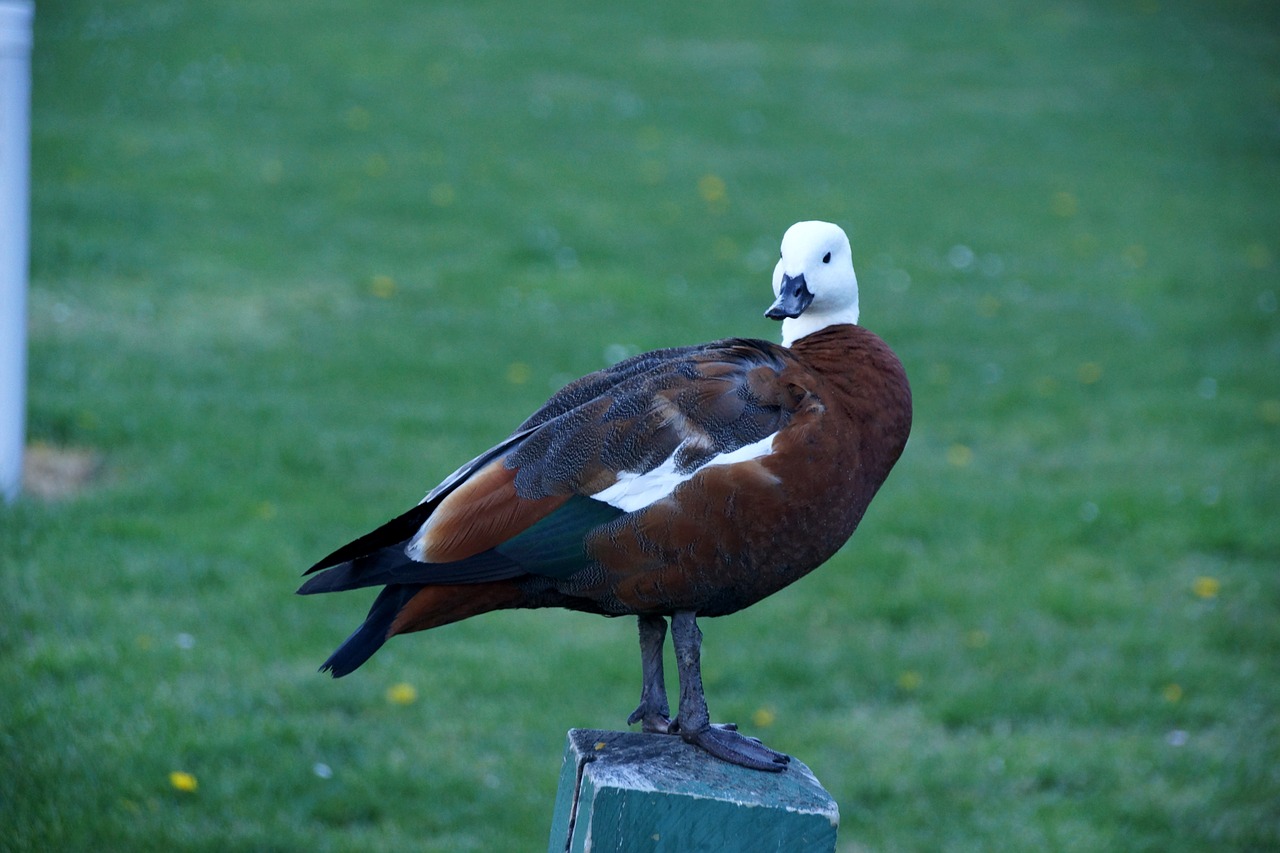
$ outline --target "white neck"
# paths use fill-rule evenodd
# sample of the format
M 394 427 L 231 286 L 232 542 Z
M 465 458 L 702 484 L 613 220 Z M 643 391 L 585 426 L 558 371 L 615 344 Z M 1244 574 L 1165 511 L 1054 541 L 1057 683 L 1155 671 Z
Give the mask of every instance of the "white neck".
M 856 300 L 854 304 L 835 311 L 815 313 L 810 310 L 795 318 L 787 318 L 782 321 L 782 345 L 788 347 L 801 338 L 832 325 L 845 324 L 857 324 L 859 317 L 859 309 Z

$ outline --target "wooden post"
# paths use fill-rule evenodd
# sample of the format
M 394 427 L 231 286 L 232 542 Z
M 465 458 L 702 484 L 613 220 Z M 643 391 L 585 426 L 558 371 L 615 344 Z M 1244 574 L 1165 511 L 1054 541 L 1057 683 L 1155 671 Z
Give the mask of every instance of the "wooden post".
M 671 735 L 573 729 L 569 731 L 554 812 L 548 853 L 583 853 L 590 851 L 801 851 L 821 853 L 834 852 L 839 821 L 838 806 L 805 765 L 794 758 L 783 773 L 758 772 L 723 762 Z

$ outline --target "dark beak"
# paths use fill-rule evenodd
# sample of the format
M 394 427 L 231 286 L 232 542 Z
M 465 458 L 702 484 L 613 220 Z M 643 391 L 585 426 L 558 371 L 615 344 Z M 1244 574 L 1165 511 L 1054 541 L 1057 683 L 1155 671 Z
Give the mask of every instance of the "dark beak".
M 809 291 L 803 274 L 792 278 L 784 273 L 781 284 L 780 293 L 777 299 L 765 313 L 765 317 L 776 320 L 798 317 L 804 312 L 813 300 L 813 294 Z

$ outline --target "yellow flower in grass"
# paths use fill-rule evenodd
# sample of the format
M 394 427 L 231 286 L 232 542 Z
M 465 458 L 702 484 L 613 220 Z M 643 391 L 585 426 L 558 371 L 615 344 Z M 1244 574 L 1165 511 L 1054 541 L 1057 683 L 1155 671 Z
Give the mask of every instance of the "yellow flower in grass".
M 756 710 L 752 715 L 753 724 L 757 727 L 764 728 L 771 726 L 776 721 L 776 715 L 771 709 L 762 707 Z
M 1078 368 L 1077 373 L 1079 382 L 1086 385 L 1091 385 L 1096 383 L 1102 378 L 1103 370 L 1101 363 L 1091 361 L 1082 363 Z
M 523 362 L 516 361 L 509 364 L 506 370 L 506 378 L 509 383 L 515 385 L 520 385 L 528 382 L 532 375 L 532 371 L 529 365 Z
M 1210 576 L 1199 576 L 1193 581 L 1192 588 L 1194 594 L 1198 597 L 1204 599 L 1211 599 L 1217 597 L 1220 591 L 1221 584 L 1218 579 Z
M 1183 690 L 1179 684 L 1175 683 L 1170 683 L 1163 688 L 1162 693 L 1164 700 L 1171 704 L 1179 702 L 1183 696 Z
M 174 771 L 169 774 L 169 781 L 172 787 L 176 790 L 185 793 L 194 793 L 198 788 L 198 782 L 196 778 L 193 774 L 182 771 Z
M 416 688 L 409 684 L 404 682 L 400 682 L 393 685 L 387 690 L 386 695 L 388 702 L 398 705 L 407 705 L 416 701 L 417 695 Z
M 725 181 L 715 174 L 707 174 L 700 178 L 697 185 L 699 194 L 707 203 L 712 204 L 724 201 L 727 193 L 727 187 Z
M 918 690 L 921 686 L 923 682 L 923 676 L 918 672 L 911 669 L 900 674 L 897 680 L 898 687 L 904 691 L 911 692 Z

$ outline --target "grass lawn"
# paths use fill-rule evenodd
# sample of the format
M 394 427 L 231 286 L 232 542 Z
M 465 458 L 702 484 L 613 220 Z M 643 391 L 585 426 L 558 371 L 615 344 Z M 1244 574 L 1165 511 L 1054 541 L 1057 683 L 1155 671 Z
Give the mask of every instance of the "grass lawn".
M 98 474 L 73 497 L 0 507 L 0 850 L 530 851 L 545 846 L 565 729 L 622 726 L 640 687 L 634 623 L 557 612 L 503 613 L 392 642 L 354 676 L 334 682 L 315 669 L 361 619 L 371 596 L 294 597 L 299 573 L 318 556 L 413 503 L 439 478 L 501 437 L 564 381 L 636 351 L 736 335 L 771 337 L 769 277 L 783 230 L 798 218 L 834 219 L 851 233 L 866 324 L 895 346 L 914 382 L 917 423 L 907 452 L 851 543 L 824 568 L 754 609 L 703 625 L 710 710 L 806 761 L 841 804 L 841 850 L 1280 850 L 1280 13 L 1264 0 L 1008 3 L 654 2 L 649 4 L 92 2 L 40 3 L 34 60 L 30 440 L 97 456 Z

